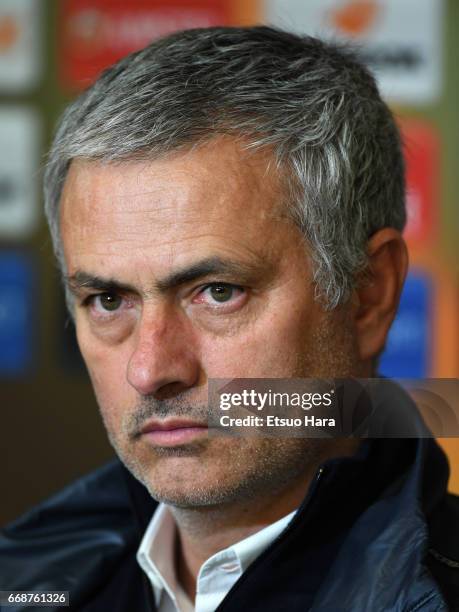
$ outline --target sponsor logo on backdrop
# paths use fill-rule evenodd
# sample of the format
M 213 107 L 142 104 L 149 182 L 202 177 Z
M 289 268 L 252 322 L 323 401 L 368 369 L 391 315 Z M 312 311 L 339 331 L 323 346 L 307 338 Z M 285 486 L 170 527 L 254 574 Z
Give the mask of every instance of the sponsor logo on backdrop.
M 37 114 L 31 108 L 15 107 L 0 107 L 0 237 L 18 239 L 23 239 L 32 233 L 36 228 L 39 216 L 37 202 L 39 155 L 40 128 Z
M 427 377 L 431 374 L 432 360 L 432 339 L 434 287 L 432 279 L 425 270 L 415 269 L 408 274 L 403 290 L 397 315 L 390 330 L 386 347 L 380 361 L 379 372 L 384 375 L 391 377 L 420 378 Z
M 15 376 L 25 373 L 30 367 L 32 359 L 33 345 L 33 315 L 37 306 L 35 295 L 35 273 L 31 259 L 26 254 L 10 252 L 0 252 L 0 376 Z
M 88 85 L 105 68 L 131 52 L 143 47 L 155 39 L 181 29 L 226 24 L 228 20 L 228 2 L 223 0 L 171 0 L 167 1 L 149 0 L 131 0 L 127 3 L 116 0 L 66 0 L 62 2 L 61 73 L 65 85 L 73 89 L 79 89 Z
M 363 59 L 376 73 L 383 95 L 389 100 L 402 103 L 421 104 L 434 102 L 440 96 L 442 68 L 442 52 L 443 0 L 306 0 L 265 0 L 263 21 L 300 32 L 354 44 Z
M 407 196 L 406 202 L 407 208 L 407 223 L 404 234 L 410 246 L 432 244 L 436 237 L 438 228 L 441 201 L 439 189 L 440 157 L 440 148 L 439 137 L 434 127 L 425 121 L 417 120 L 402 120 L 401 127 L 404 147 L 406 166 Z
M 0 92 L 13 93 L 21 93 L 35 86 L 39 79 L 42 68 L 41 45 L 41 14 L 42 4 L 41 0 L 0 0 Z
M 332 8 L 325 14 L 330 26 L 335 30 L 340 32 L 344 35 L 351 37 L 358 37 L 367 33 L 376 23 L 378 18 L 381 14 L 381 4 L 376 0 L 352 0 Z

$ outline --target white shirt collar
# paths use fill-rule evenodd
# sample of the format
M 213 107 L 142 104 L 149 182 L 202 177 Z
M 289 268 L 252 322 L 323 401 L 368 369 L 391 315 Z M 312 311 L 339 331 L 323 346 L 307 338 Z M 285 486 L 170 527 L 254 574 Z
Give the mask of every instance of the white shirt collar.
M 280 534 L 295 515 L 296 510 L 256 533 L 213 555 L 201 566 L 197 580 L 197 591 L 195 607 L 177 581 L 175 569 L 175 551 L 176 525 L 171 512 L 165 504 L 159 504 L 147 528 L 137 553 L 137 561 L 150 579 L 154 591 L 156 604 L 160 612 L 167 610 L 206 612 L 214 610 L 246 569 Z

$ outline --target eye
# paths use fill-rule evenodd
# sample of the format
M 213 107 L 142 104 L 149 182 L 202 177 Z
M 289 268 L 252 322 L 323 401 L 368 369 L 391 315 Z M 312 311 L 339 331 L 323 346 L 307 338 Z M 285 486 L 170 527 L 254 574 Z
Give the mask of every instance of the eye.
M 114 293 L 105 292 L 100 294 L 95 294 L 88 297 L 85 303 L 90 307 L 92 311 L 96 313 L 101 315 L 117 311 L 122 305 L 123 301 L 122 297 Z
M 104 293 L 96 297 L 102 309 L 108 311 L 113 311 L 117 310 L 120 306 L 122 301 L 121 297 L 117 295 L 109 293 Z
M 235 292 L 235 288 L 231 285 L 225 285 L 221 284 L 219 285 L 215 284 L 208 287 L 208 291 L 210 296 L 216 301 L 220 303 L 226 302 L 230 300 Z
M 245 300 L 247 293 L 245 289 L 241 287 L 227 283 L 211 283 L 205 287 L 197 294 L 193 300 L 193 303 L 198 304 L 202 304 L 225 311 L 242 306 Z

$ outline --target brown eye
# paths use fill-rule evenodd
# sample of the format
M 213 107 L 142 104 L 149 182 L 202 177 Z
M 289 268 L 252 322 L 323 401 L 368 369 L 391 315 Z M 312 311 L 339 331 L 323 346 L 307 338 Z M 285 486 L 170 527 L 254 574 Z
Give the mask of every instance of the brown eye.
M 102 308 L 107 311 L 116 311 L 120 307 L 122 299 L 120 296 L 113 294 L 109 293 L 105 293 L 98 296 L 99 303 Z

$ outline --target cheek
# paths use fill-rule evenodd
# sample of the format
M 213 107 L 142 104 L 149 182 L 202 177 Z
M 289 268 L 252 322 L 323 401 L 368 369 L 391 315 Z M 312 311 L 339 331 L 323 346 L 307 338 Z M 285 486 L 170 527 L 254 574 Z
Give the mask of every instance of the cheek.
M 209 378 L 259 378 L 263 377 L 274 378 L 284 376 L 288 377 L 297 372 L 299 362 L 303 363 L 305 357 L 311 350 L 313 325 L 307 312 L 291 309 L 272 313 L 259 318 L 241 333 L 227 337 L 208 338 L 202 344 L 202 351 L 204 366 Z
M 81 328 L 77 328 L 77 335 L 78 343 L 90 377 L 101 411 L 105 417 L 114 414 L 123 407 L 128 408 L 135 400 L 135 393 L 126 380 L 126 371 L 128 355 L 123 347 L 110 347 L 104 346 L 88 334 Z

